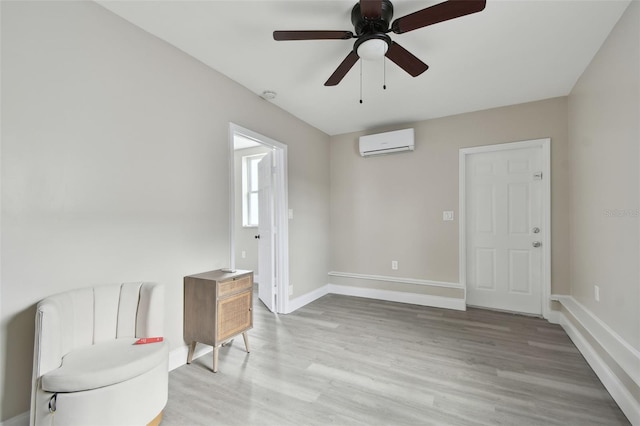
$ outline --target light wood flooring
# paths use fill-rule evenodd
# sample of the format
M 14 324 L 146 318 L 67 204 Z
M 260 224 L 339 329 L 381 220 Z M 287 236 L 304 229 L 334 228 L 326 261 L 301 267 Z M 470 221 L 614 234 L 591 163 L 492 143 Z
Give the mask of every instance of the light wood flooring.
M 630 424 L 561 327 L 541 319 L 476 309 L 463 312 L 337 295 L 328 295 L 289 315 L 270 314 L 258 300 L 254 300 L 254 328 L 248 332 L 252 352 L 246 355 L 241 337 L 220 350 L 219 373 L 211 373 L 213 355 L 209 354 L 171 372 L 169 376 L 169 400 L 165 410 L 163 426 L 184 425 L 498 425 L 618 425 Z

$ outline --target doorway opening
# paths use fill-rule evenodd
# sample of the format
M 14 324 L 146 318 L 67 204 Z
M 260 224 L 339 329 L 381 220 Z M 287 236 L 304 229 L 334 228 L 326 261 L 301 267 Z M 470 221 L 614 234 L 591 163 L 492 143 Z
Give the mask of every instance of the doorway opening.
M 287 182 L 287 146 L 277 141 L 230 122 L 229 135 L 230 173 L 230 269 L 254 270 L 254 279 L 258 285 L 258 296 L 267 308 L 275 313 L 285 313 L 288 307 L 289 258 L 288 253 L 288 205 Z

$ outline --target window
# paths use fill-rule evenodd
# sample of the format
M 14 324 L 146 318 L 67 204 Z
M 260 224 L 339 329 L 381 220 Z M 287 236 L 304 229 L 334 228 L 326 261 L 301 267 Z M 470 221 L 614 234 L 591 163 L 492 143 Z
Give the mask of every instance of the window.
M 258 171 L 258 164 L 266 154 L 258 154 L 242 157 L 242 180 L 243 200 L 242 204 L 243 214 L 243 226 L 248 227 L 257 227 L 259 223 L 259 209 L 258 194 L 259 190 Z

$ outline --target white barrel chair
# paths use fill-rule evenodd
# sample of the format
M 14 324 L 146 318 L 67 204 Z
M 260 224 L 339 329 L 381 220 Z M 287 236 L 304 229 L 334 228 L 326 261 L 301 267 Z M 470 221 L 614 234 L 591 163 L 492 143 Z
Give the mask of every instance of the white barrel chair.
M 46 298 L 37 304 L 30 424 L 34 426 L 47 425 L 143 425 L 159 423 L 168 395 L 168 345 L 166 341 L 137 345 L 133 344 L 140 338 L 163 336 L 164 302 L 164 288 L 156 283 L 126 283 L 73 290 Z

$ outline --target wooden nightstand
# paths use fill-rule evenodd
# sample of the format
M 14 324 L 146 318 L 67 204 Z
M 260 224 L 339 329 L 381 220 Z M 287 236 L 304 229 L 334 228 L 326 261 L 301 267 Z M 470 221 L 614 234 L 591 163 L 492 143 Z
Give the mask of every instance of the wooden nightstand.
M 217 270 L 184 277 L 184 340 L 190 343 L 187 364 L 191 363 L 197 342 L 213 346 L 213 372 L 218 372 L 218 351 L 220 346 L 239 334 L 243 335 L 246 351 L 250 353 L 247 331 L 252 328 L 253 322 L 252 307 L 253 285 L 253 271 L 240 270 L 230 273 Z

